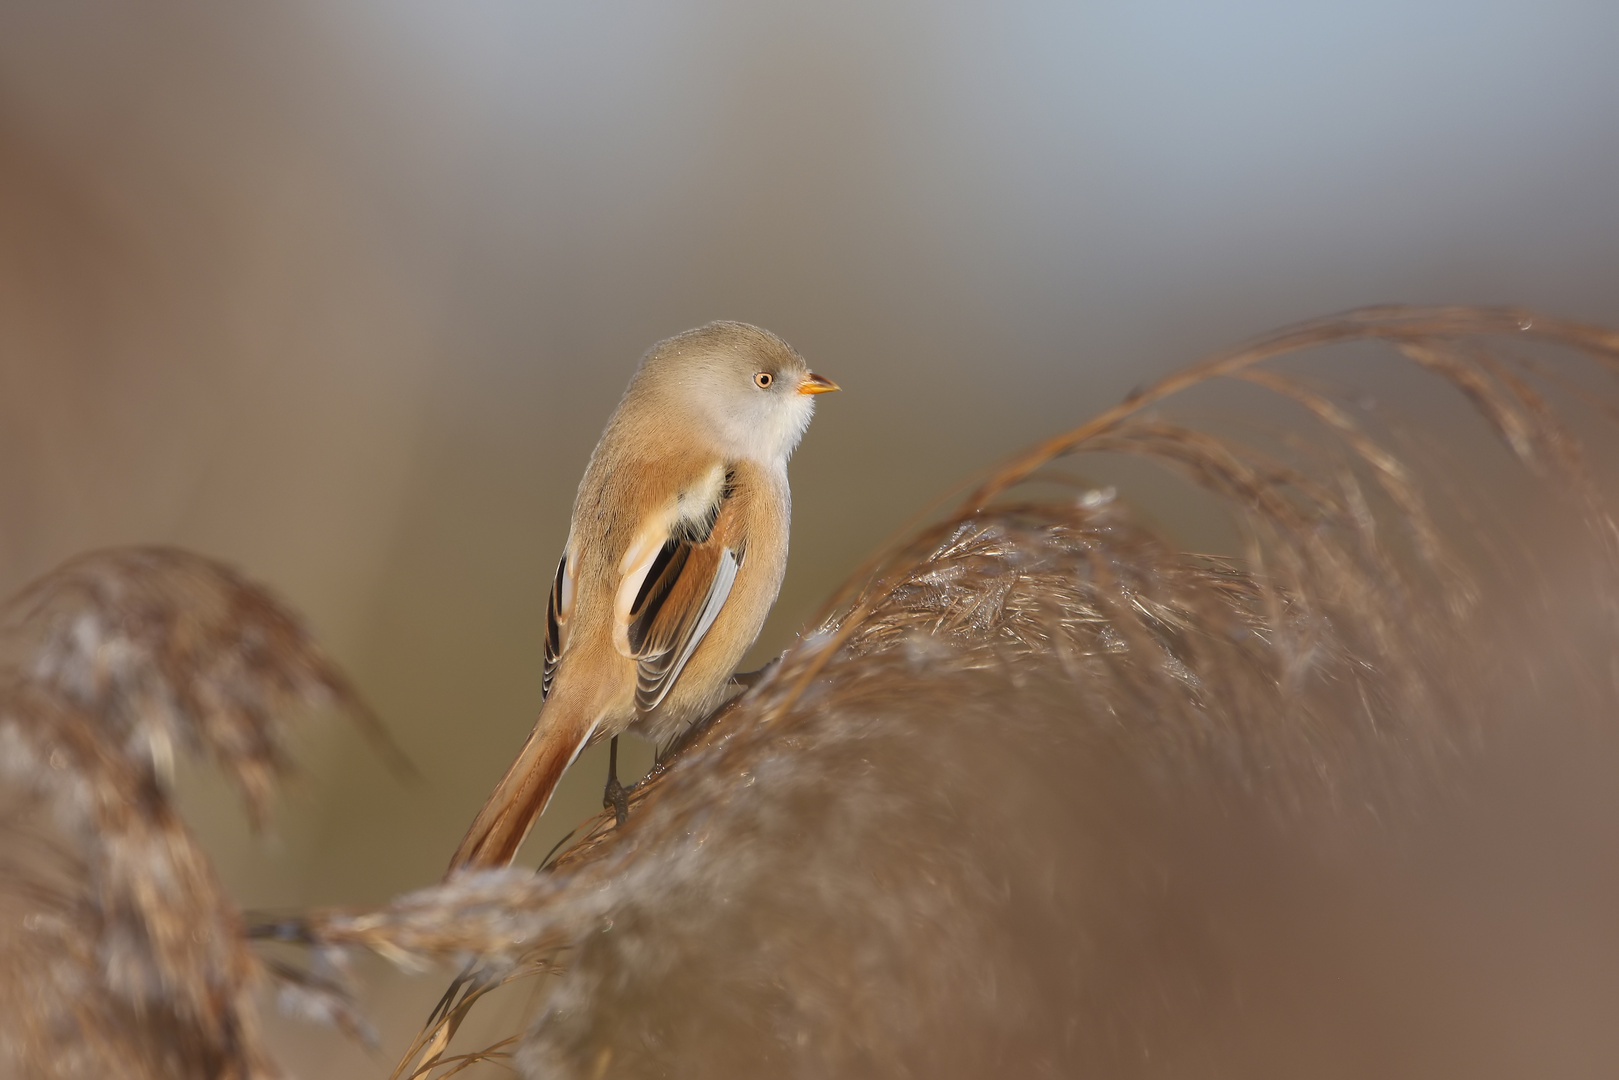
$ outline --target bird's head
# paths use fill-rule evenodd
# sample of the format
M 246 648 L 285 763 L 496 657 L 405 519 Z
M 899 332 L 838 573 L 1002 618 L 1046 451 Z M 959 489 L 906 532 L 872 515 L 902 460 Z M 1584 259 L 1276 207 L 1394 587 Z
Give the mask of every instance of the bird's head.
M 783 464 L 800 441 L 813 415 L 815 395 L 839 389 L 836 383 L 811 371 L 801 356 L 777 336 L 746 323 L 724 321 L 711 323 L 663 341 L 648 352 L 631 390 L 640 389 L 657 400 L 657 407 L 680 410 L 702 438 L 711 439 L 726 457 L 746 459 L 769 465 Z

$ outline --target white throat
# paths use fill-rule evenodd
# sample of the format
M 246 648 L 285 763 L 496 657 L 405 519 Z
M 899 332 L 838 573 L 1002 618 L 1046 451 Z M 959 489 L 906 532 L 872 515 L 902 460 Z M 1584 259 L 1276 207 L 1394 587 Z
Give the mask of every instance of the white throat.
M 811 396 L 795 394 L 785 397 L 765 399 L 741 415 L 732 414 L 717 418 L 716 433 L 727 457 L 747 460 L 770 467 L 783 467 L 802 438 L 813 415 L 814 403 Z

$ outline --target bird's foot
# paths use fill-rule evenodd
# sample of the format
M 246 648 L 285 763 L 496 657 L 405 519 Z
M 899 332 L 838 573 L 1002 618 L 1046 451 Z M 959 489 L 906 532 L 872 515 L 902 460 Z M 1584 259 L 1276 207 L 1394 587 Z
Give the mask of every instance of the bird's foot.
M 617 769 L 618 736 L 611 738 L 609 753 L 609 770 L 603 797 L 603 807 L 614 809 L 617 826 L 623 826 L 627 820 L 628 810 L 628 789 L 618 781 Z
M 614 777 L 610 777 L 605 788 L 603 800 L 603 807 L 614 809 L 617 826 L 621 826 L 625 824 L 628 812 L 627 789 Z

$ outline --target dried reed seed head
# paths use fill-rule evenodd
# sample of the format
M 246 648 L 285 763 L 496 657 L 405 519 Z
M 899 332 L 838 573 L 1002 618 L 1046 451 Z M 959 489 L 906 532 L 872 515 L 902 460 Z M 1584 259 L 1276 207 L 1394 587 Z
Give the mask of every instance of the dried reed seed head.
M 260 1043 L 251 994 L 264 972 L 245 939 L 238 911 L 168 800 L 176 748 L 208 756 L 236 780 L 256 821 L 266 812 L 276 777 L 287 769 L 287 713 L 334 701 L 369 719 L 347 685 L 290 612 L 263 590 L 219 563 L 169 548 L 133 548 L 100 552 L 71 561 L 8 602 L 0 619 L 0 768 L 11 783 L 45 805 L 75 854 L 65 873 L 31 862 L 11 885 L 26 912 L 7 958 L 14 985 L 33 988 L 30 1008 L 17 1013 L 8 1039 L 20 1061 L 55 1062 L 56 1075 L 259 1077 L 275 1074 Z M 79 947 L 58 952 L 44 969 L 29 966 L 49 927 L 76 937 Z
M 27 1063 L 51 1062 L 57 1076 L 273 1076 L 260 1046 L 250 994 L 260 970 L 246 943 L 235 906 L 215 878 L 210 862 L 175 816 L 148 768 L 106 745 L 104 725 L 38 690 L 9 696 L 0 712 L 0 758 L 12 783 L 48 805 L 73 854 L 49 859 L 19 843 L 19 823 L 10 823 L 1 846 L 15 861 L 4 891 L 14 916 L 0 946 L 0 966 L 9 987 L 25 997 L 27 1008 L 3 1013 L 0 1041 Z
M 102 722 L 108 735 L 164 779 L 171 771 L 176 748 L 208 756 L 236 780 L 256 821 L 262 820 L 276 777 L 287 769 L 287 720 L 292 711 L 334 703 L 366 718 L 363 705 L 288 608 L 224 564 L 176 549 L 150 547 L 107 550 L 76 558 L 30 586 L 6 605 L 1 633 L 13 678 L 63 698 Z

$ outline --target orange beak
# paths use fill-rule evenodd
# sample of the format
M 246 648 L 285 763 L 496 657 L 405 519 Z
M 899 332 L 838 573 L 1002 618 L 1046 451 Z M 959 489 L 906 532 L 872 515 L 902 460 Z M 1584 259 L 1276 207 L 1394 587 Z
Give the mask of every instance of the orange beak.
M 798 394 L 816 394 L 840 390 L 839 385 L 823 376 L 810 372 L 798 388 Z

